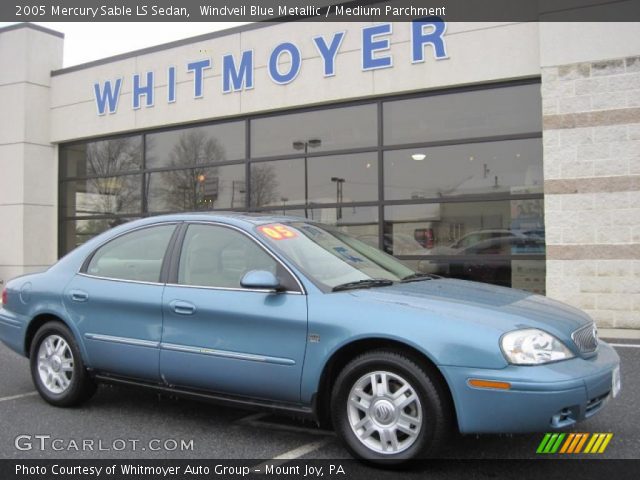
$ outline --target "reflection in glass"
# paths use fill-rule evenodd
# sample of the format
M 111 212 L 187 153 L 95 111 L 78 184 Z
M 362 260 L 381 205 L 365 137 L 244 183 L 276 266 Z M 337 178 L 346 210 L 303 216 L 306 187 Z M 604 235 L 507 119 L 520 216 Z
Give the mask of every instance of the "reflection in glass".
M 480 282 L 519 289 L 539 294 L 545 295 L 545 276 L 546 268 L 544 260 L 494 259 L 486 257 L 472 257 L 461 260 L 437 259 L 411 259 L 401 258 L 400 261 L 412 269 L 422 273 L 429 273 L 441 275 L 447 277 Z
M 332 203 L 347 203 L 365 201 L 374 201 L 378 199 L 377 158 L 376 152 L 350 155 L 338 155 L 308 158 L 307 165 L 308 205 Z M 251 207 L 259 207 L 281 205 L 305 205 L 305 163 L 303 158 L 251 164 Z
M 542 193 L 543 180 L 542 163 L 542 141 L 538 138 L 532 139 L 468 144 L 438 147 L 386 151 L 384 155 L 385 181 L 385 200 L 437 198 L 473 194 L 518 193 Z
M 191 169 L 157 172 L 147 174 L 147 204 L 149 212 L 187 211 L 194 211 L 245 207 L 246 189 L 244 164 L 216 167 L 204 167 Z
M 360 147 L 375 146 L 377 142 L 377 125 L 376 104 L 339 108 L 261 118 L 251 121 L 251 157 L 260 157 L 300 153 L 300 146 L 308 143 L 308 152 L 317 152 Z
M 309 183 L 309 197 L 311 202 L 318 203 L 345 203 L 378 200 L 377 153 L 361 153 L 363 154 L 339 155 L 311 158 L 308 163 Z
M 110 176 L 126 172 L 140 171 L 142 154 L 142 136 L 138 136 L 122 137 L 114 139 L 97 141 L 74 145 L 61 146 L 59 151 L 60 159 L 60 173 L 62 178 L 92 176 Z
M 304 163 L 302 159 L 294 159 L 269 162 L 252 163 L 250 167 L 251 177 L 251 207 L 256 207 L 298 205 L 304 205 Z M 254 178 L 259 181 L 254 186 Z
M 543 205 L 542 199 L 527 200 L 463 203 L 438 203 L 418 205 L 392 206 L 385 208 L 384 249 L 393 255 L 416 256 L 498 255 L 545 255 Z
M 541 118 L 541 97 L 539 84 L 534 84 L 454 93 L 386 102 L 383 106 L 384 143 L 389 146 L 405 143 L 416 143 L 537 132 L 542 131 Z
M 339 230 L 349 234 L 370 245 L 377 247 L 377 239 L 379 230 L 378 223 L 378 206 L 372 206 L 359 207 L 351 206 L 346 206 L 341 209 L 341 215 L 338 219 L 338 209 L 334 208 L 319 208 L 312 206 L 309 209 L 309 219 L 312 220 L 337 227 Z
M 87 219 L 81 219 L 65 221 L 61 222 L 60 227 L 61 228 L 60 235 L 61 255 L 65 254 L 84 243 L 92 238 L 109 229 L 136 219 L 139 217 L 117 217 L 115 218 Z
M 226 124 L 222 124 L 168 131 L 146 135 L 146 168 L 174 167 L 179 168 L 196 165 L 202 165 L 244 158 L 245 154 L 244 122 L 235 122 Z
M 61 208 L 64 216 L 84 216 L 93 215 L 141 213 L 141 175 L 126 175 L 126 176 L 95 178 L 65 182 L 61 184 Z

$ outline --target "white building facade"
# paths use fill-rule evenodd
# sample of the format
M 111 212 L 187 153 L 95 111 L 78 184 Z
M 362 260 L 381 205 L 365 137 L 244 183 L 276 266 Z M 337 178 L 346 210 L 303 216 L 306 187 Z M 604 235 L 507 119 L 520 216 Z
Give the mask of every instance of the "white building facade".
M 23 273 L 44 269 L 80 243 L 114 225 L 143 216 L 190 210 L 247 210 L 293 214 L 332 224 L 424 271 L 525 289 L 567 302 L 588 312 L 601 327 L 640 328 L 640 24 L 634 23 L 307 23 L 255 24 L 62 69 L 63 35 L 27 23 L 0 29 L 0 91 L 0 213 L 0 282 Z

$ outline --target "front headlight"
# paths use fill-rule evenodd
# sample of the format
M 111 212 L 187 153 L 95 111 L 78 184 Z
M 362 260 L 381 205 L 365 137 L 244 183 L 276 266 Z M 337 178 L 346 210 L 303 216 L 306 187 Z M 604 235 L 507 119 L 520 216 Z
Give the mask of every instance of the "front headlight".
M 501 347 L 503 352 L 509 363 L 520 365 L 536 365 L 568 359 L 575 356 L 562 342 L 552 335 L 537 329 L 523 329 L 510 332 L 504 335 L 501 340 Z

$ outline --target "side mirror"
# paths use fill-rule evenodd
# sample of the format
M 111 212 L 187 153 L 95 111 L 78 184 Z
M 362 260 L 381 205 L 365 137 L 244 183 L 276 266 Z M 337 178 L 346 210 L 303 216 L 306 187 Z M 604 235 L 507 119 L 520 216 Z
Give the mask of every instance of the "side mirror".
M 277 291 L 281 289 L 280 282 L 274 274 L 268 271 L 260 270 L 253 270 L 246 273 L 243 277 L 240 283 L 243 288 Z

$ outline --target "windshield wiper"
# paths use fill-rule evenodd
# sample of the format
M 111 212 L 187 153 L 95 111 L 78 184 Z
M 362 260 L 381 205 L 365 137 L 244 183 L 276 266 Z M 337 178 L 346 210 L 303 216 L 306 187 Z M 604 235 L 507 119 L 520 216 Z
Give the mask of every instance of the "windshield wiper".
M 401 281 L 403 283 L 407 283 L 411 282 L 427 280 L 441 278 L 440 276 L 432 274 L 426 273 L 414 273 L 409 275 L 402 278 Z
M 365 279 L 357 281 L 349 282 L 342 284 L 336 286 L 332 288 L 332 292 L 352 289 L 363 288 L 368 288 L 385 286 L 389 286 L 393 284 L 393 281 L 386 279 Z

